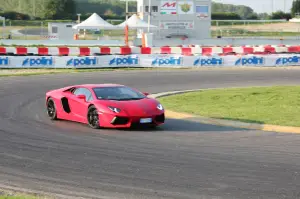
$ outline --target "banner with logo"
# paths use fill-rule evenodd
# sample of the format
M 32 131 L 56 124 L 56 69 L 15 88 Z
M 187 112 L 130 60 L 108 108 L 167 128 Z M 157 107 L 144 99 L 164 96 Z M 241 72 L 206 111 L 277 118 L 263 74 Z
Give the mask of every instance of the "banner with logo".
M 185 60 L 185 65 L 191 65 L 195 67 L 229 67 L 250 66 L 272 66 L 274 61 L 272 57 L 272 59 L 266 59 L 265 57 L 259 56 L 240 56 L 242 57 L 232 55 L 230 56 L 198 56 L 187 58 Z
M 183 67 L 184 61 L 184 56 L 178 55 L 166 55 L 160 54 L 154 55 L 143 55 L 141 58 L 141 65 L 144 67 Z
M 160 22 L 159 26 L 161 30 L 162 29 L 178 29 L 182 30 L 187 29 L 194 29 L 194 21 L 190 21 L 186 22 Z
M 208 19 L 209 17 L 209 6 L 207 5 L 196 5 L 195 9 L 196 11 L 196 16 L 200 19 Z
M 1 56 L 0 59 L 0 68 L 70 68 L 72 67 L 68 67 L 62 60 L 61 63 L 58 59 L 58 57 L 46 56 Z M 60 64 L 56 63 L 59 62 L 60 62 Z
M 194 14 L 194 5 L 193 1 L 182 1 L 178 2 L 178 14 Z
M 300 66 L 300 56 L 292 54 L 262 55 L 251 55 L 237 56 L 233 55 L 225 56 L 189 56 L 165 54 L 152 54 L 148 55 L 144 54 L 142 55 L 115 55 L 93 56 L 82 57 L 72 56 L 0 56 L 0 68 L 100 68 L 145 67 L 164 67 L 171 68 L 206 67 L 241 67 L 245 66 L 260 67 L 269 67 L 292 66 Z
M 167 1 L 161 1 L 161 5 L 160 10 L 161 14 L 177 14 L 177 1 L 175 0 L 171 0 Z

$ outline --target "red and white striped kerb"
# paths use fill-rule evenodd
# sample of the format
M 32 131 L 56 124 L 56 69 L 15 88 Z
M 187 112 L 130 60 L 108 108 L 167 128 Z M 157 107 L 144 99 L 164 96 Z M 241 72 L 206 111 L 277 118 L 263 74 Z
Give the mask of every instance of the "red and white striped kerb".
M 205 55 L 209 56 L 216 55 L 235 55 L 258 54 L 269 54 L 292 53 L 300 53 L 300 46 L 289 46 L 277 45 L 275 46 L 269 45 L 265 46 L 241 46 L 237 47 L 231 46 L 224 46 L 220 47 L 216 46 L 212 47 L 199 46 L 179 47 L 171 47 L 167 46 L 163 47 L 0 47 L 0 55 L 20 55 L 27 56 L 25 55 L 56 56 L 84 56 L 107 55 L 119 55 L 142 54 L 177 54 L 189 56 L 198 55 Z

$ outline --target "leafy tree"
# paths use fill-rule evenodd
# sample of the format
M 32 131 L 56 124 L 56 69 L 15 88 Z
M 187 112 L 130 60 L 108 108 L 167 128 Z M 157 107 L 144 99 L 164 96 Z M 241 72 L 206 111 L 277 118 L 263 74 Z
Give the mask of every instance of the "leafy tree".
M 50 19 L 54 19 L 57 13 L 58 8 L 60 4 L 60 0 L 49 0 L 46 4 L 45 9 L 46 7 L 45 12 L 45 18 Z
M 258 20 L 259 18 L 257 14 L 255 13 L 250 14 L 247 18 L 249 20 Z
M 71 17 L 74 16 L 75 12 L 75 2 L 72 0 L 48 0 L 45 6 L 45 18 L 50 19 L 66 19 Z
M 234 13 L 212 13 L 212 19 L 215 20 L 240 20 L 241 18 L 238 14 Z
M 111 9 L 107 9 L 109 10 L 105 11 L 104 15 L 107 16 L 115 16 L 116 15 Z
M 294 0 L 292 6 L 291 12 L 293 17 L 295 17 L 297 13 L 300 13 L 300 0 Z
M 288 20 L 291 19 L 291 14 L 289 13 L 285 13 L 282 11 L 278 11 L 273 13 L 272 12 L 271 19 L 277 20 L 275 19 L 284 19 Z
M 10 11 L 6 12 L 1 12 L 0 14 L 1 16 L 7 18 L 5 19 L 16 20 L 26 20 L 30 19 L 29 15 L 24 14 L 13 11 Z
M 272 17 L 267 13 L 259 13 L 258 15 L 258 19 L 263 20 L 268 20 Z
M 234 13 L 238 14 L 242 19 L 246 19 L 253 15 L 254 13 L 253 9 L 247 6 L 243 6 L 241 5 L 237 6 L 230 4 L 217 3 L 213 2 L 212 5 L 212 12 L 215 13 L 223 13 L 227 12 Z

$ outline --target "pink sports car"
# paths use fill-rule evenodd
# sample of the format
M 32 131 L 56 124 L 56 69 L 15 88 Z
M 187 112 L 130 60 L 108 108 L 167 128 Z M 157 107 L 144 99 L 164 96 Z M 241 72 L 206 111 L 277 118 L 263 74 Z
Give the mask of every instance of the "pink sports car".
M 149 93 L 142 93 L 135 89 L 123 85 L 113 84 L 88 84 L 86 85 L 76 85 L 53 90 L 46 93 L 46 103 L 47 113 L 51 120 L 62 119 L 87 124 L 92 128 L 97 129 L 102 127 L 111 128 L 129 128 L 135 125 L 140 126 L 138 125 L 153 127 L 163 124 L 165 121 L 165 112 L 163 107 L 157 100 L 147 97 Z

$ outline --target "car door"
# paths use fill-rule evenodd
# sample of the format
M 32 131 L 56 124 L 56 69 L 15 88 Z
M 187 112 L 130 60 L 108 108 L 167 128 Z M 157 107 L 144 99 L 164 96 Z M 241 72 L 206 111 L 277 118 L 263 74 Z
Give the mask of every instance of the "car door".
M 87 117 L 87 113 L 89 102 L 90 101 L 93 99 L 92 94 L 90 90 L 86 88 L 80 87 L 79 87 L 74 90 L 69 99 L 69 104 L 74 117 L 76 117 L 78 121 L 82 122 L 86 122 Z M 79 95 L 83 95 L 85 96 L 85 100 L 78 98 Z

